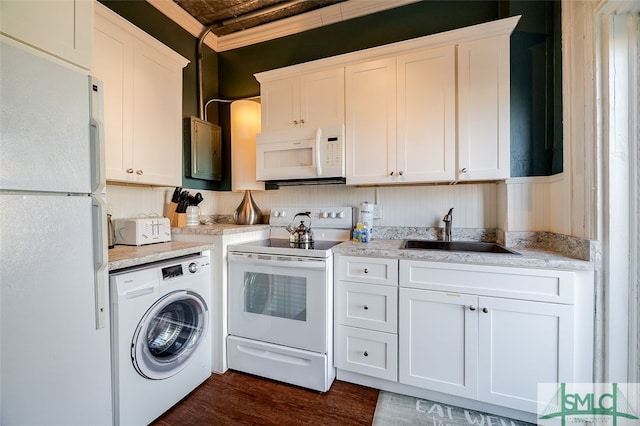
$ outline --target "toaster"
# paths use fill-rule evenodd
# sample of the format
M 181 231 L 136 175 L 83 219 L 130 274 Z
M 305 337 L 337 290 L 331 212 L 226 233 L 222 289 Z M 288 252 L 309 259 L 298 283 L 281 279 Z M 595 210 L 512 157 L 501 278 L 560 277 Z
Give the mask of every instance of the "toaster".
M 171 241 L 171 231 L 169 218 L 164 217 L 154 217 L 150 218 L 139 218 L 117 219 L 115 225 L 116 243 L 123 245 L 132 245 L 137 246 L 155 243 L 166 242 Z

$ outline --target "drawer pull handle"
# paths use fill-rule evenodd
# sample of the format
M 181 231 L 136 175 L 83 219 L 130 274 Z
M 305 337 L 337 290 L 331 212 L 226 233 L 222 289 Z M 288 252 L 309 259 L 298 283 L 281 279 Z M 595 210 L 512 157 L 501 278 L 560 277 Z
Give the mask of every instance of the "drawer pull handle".
M 368 357 L 368 353 L 366 350 L 364 353 L 365 358 L 366 357 Z
M 483 307 L 482 310 L 483 313 L 488 313 L 489 311 L 489 309 L 485 307 Z
M 470 305 L 469 308 L 470 311 L 475 311 L 476 309 L 477 308 L 473 305 Z
M 364 305 L 364 310 L 368 310 L 368 308 L 369 310 L 368 305 Z
M 366 274 L 368 274 L 368 270 L 366 267 L 364 270 L 365 275 Z

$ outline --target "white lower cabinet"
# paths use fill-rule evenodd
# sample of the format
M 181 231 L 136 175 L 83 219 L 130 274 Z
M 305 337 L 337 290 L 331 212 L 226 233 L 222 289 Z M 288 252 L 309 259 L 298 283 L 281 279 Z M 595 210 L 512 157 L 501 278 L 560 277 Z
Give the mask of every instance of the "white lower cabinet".
M 352 257 L 338 255 L 336 260 L 335 321 L 336 326 L 335 339 L 336 367 L 370 376 L 393 381 L 397 381 L 397 356 L 398 352 L 397 329 L 397 279 L 398 261 L 394 259 Z
M 531 412 L 536 410 L 537 383 L 567 382 L 572 379 L 573 339 L 573 306 L 565 305 L 414 289 L 400 288 L 399 353 L 399 382 L 407 384 Z
M 593 272 L 448 263 L 416 260 L 385 259 L 336 255 L 336 337 L 335 346 L 338 378 L 384 389 L 432 398 L 435 391 L 444 401 L 459 405 L 461 397 L 487 406 L 487 410 L 514 410 L 525 413 L 537 413 L 537 383 L 593 382 Z M 371 279 L 378 284 L 367 283 L 366 275 L 378 270 Z
M 478 368 L 477 355 L 478 351 L 477 314 L 465 308 L 471 305 L 477 305 L 477 297 L 466 295 L 401 288 L 399 301 L 400 357 L 399 382 L 428 389 L 432 389 L 460 396 L 475 397 L 477 393 L 477 382 Z
M 336 333 L 337 343 L 336 348 L 336 367 L 378 378 L 397 381 L 397 335 L 341 325 L 337 325 Z

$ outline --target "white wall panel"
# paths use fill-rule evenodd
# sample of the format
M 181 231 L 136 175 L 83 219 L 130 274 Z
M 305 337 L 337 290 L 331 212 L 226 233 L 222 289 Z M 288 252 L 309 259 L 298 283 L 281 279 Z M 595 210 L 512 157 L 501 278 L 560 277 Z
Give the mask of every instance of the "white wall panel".
M 261 192 L 253 190 L 252 195 L 261 210 L 267 214 L 273 206 L 293 206 L 298 205 L 321 206 L 350 206 L 357 207 L 361 201 L 377 202 L 383 204 L 383 219 L 374 221 L 376 226 L 398 226 L 441 227 L 443 217 L 450 207 L 454 207 L 454 227 L 473 228 L 493 228 L 497 226 L 497 185 L 493 183 L 476 184 L 390 187 L 353 187 L 338 185 L 284 187 L 280 189 Z M 114 218 L 127 217 L 152 213 L 163 214 L 173 192 L 173 188 L 161 188 L 109 185 L 107 191 L 107 203 Z M 200 206 L 202 215 L 232 215 L 242 199 L 244 193 L 201 191 L 204 199 Z M 193 195 L 200 190 L 190 190 Z

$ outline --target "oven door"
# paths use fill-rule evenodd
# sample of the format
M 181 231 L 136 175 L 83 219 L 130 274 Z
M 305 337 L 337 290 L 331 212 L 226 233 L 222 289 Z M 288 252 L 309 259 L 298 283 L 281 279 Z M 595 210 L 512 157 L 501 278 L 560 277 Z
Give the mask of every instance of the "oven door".
M 331 258 L 319 259 L 288 256 L 229 253 L 229 334 L 242 337 L 323 353 L 327 351 L 327 301 L 331 276 Z

